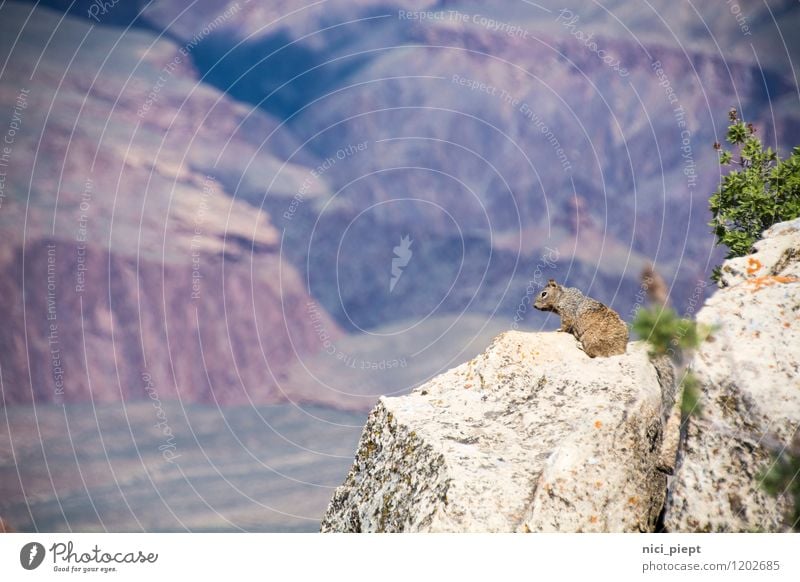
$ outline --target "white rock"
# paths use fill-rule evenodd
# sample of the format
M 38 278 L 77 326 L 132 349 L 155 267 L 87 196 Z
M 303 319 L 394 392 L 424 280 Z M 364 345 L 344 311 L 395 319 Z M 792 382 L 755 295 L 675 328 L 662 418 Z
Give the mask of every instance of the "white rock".
M 718 326 L 710 341 L 704 342 L 691 365 L 702 385 L 701 414 L 690 417 L 675 477 L 670 484 L 664 524 L 671 531 L 774 531 L 781 528 L 782 504 L 763 492 L 759 476 L 769 462 L 767 445 L 788 444 L 800 424 L 800 219 L 773 226 L 755 246 L 756 253 L 724 262 L 722 288 L 711 297 L 697 316 L 698 322 Z
M 667 478 L 656 469 L 664 421 L 670 410 L 674 393 L 671 367 L 663 368 L 660 376 L 640 342 L 630 344 L 626 355 L 592 359 L 586 356 L 569 333 L 502 333 L 482 355 L 431 380 L 405 397 L 381 398 L 366 424 L 353 466 L 344 484 L 336 490 L 322 523 L 322 531 L 652 531 L 664 499 Z

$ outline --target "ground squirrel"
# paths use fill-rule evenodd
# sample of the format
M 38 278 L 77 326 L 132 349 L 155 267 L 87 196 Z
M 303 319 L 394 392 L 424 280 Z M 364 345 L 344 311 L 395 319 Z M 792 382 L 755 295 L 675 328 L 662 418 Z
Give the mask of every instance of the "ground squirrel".
M 617 313 L 598 301 L 584 295 L 577 288 L 563 287 L 550 278 L 547 285 L 538 296 L 534 304 L 535 308 L 542 311 L 553 311 L 561 317 L 561 327 L 559 331 L 569 332 L 577 338 L 586 354 L 591 357 L 625 354 L 628 337 L 628 327 Z

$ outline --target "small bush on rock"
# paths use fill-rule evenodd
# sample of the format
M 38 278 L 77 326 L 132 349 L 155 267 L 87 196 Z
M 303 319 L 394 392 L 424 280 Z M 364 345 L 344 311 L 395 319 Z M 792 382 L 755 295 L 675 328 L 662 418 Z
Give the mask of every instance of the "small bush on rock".
M 771 148 L 764 148 L 753 124 L 742 121 L 735 109 L 731 109 L 728 116 L 731 124 L 728 128 L 726 139 L 733 146 L 734 150 L 725 150 L 718 142 L 713 145 L 720 153 L 720 163 L 725 166 L 732 165 L 740 166 L 723 177 L 719 189 L 710 197 L 710 208 L 713 218 L 710 223 L 717 238 L 717 243 L 727 246 L 729 250 L 726 259 L 748 254 L 763 232 L 775 223 L 794 219 L 800 216 L 800 147 L 796 147 L 787 159 L 781 160 Z M 711 276 L 715 281 L 719 280 L 719 266 Z

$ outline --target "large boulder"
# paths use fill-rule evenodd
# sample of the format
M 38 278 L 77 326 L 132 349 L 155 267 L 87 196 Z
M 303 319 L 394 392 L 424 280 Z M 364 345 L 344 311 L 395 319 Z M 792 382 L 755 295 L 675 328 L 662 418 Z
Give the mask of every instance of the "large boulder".
M 717 327 L 711 338 L 701 346 L 691 365 L 701 384 L 700 411 L 688 419 L 686 439 L 683 445 L 675 477 L 670 484 L 664 526 L 671 531 L 775 531 L 781 529 L 785 501 L 767 495 L 763 489 L 761 475 L 771 462 L 769 453 L 789 444 L 800 425 L 800 219 L 776 225 L 767 230 L 751 255 L 726 261 L 722 268 L 721 288 L 706 303 L 697 316 L 697 321 Z
M 653 366 L 643 344 L 630 343 L 627 354 L 606 358 L 588 358 L 570 334 L 506 332 L 497 337 L 488 349 L 478 357 L 435 378 L 403 397 L 380 398 L 364 429 L 354 463 L 345 483 L 336 490 L 322 522 L 322 531 L 483 531 L 652 531 L 664 501 L 667 477 L 657 469 L 664 425 L 674 398 L 672 366 Z

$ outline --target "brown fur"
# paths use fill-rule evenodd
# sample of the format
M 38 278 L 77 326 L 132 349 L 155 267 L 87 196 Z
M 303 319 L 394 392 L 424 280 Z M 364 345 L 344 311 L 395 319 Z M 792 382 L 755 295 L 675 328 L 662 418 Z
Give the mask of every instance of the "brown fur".
M 561 331 L 570 333 L 576 337 L 586 354 L 591 357 L 605 357 L 625 353 L 628 340 L 628 327 L 617 313 L 598 301 L 584 295 L 576 288 L 561 287 L 552 278 L 533 303 L 536 309 L 555 312 L 561 317 Z

